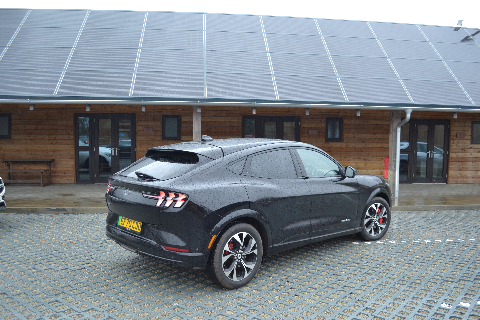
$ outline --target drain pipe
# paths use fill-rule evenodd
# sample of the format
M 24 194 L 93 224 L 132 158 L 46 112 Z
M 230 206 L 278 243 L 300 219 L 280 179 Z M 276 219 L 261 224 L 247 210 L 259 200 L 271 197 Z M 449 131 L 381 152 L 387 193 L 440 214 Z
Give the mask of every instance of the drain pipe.
M 398 205 L 399 187 L 399 181 L 400 159 L 400 143 L 401 131 L 401 127 L 409 121 L 412 110 L 412 109 L 409 108 L 405 110 L 406 116 L 397 126 L 397 132 L 396 139 L 397 137 L 396 150 L 396 157 L 395 178 L 395 204 Z

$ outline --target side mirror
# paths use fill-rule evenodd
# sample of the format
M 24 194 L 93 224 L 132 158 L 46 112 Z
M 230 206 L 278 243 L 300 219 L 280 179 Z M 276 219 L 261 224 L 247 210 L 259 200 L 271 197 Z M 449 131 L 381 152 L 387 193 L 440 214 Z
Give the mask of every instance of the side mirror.
M 349 166 L 347 166 L 345 170 L 345 176 L 349 178 L 354 178 L 357 172 L 355 171 L 357 170 Z

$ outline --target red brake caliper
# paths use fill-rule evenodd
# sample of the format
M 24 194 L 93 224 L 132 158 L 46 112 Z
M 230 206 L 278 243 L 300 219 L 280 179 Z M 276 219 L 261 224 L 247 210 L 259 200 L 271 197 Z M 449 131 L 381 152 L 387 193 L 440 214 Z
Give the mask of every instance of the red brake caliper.
M 377 215 L 380 215 L 381 211 L 380 207 L 379 209 L 378 207 Z M 381 218 L 377 221 L 380 223 L 383 223 L 383 218 Z
M 229 243 L 228 246 L 229 250 L 232 250 L 233 246 L 233 243 Z M 228 251 L 224 251 L 224 255 L 228 255 L 230 253 Z

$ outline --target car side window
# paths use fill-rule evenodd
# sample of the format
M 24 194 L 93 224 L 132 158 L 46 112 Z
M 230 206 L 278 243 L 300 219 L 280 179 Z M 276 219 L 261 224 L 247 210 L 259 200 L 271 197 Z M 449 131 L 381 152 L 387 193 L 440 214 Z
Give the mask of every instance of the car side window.
M 305 170 L 307 177 L 324 177 L 337 176 L 341 175 L 341 171 L 338 165 L 331 159 L 327 156 L 319 152 L 313 150 L 305 149 L 296 149 L 299 156 L 301 162 Z
M 249 167 L 244 174 L 261 178 L 280 179 L 290 179 L 297 178 L 295 167 L 290 152 L 287 150 L 276 150 L 272 151 L 256 154 L 249 157 Z

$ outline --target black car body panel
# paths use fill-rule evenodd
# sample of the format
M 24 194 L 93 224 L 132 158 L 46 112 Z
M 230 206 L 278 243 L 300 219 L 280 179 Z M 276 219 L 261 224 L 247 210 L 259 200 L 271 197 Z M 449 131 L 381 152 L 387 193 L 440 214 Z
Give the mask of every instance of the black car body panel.
M 352 177 L 345 176 L 345 168 L 321 150 L 306 143 L 266 139 L 226 139 L 201 142 L 181 143 L 149 149 L 145 157 L 111 177 L 106 196 L 109 212 L 106 230 L 108 236 L 130 250 L 186 265 L 195 268 L 205 268 L 216 242 L 227 227 L 239 222 L 245 222 L 254 226 L 262 236 L 265 255 L 271 254 L 332 236 L 357 232 L 361 229 L 360 221 L 362 213 L 369 199 L 380 195 L 390 204 L 390 192 L 387 182 L 376 176 L 356 175 Z M 304 155 L 320 156 L 336 169 L 320 177 L 314 177 Z M 119 216 L 143 223 L 141 234 L 119 226 Z

